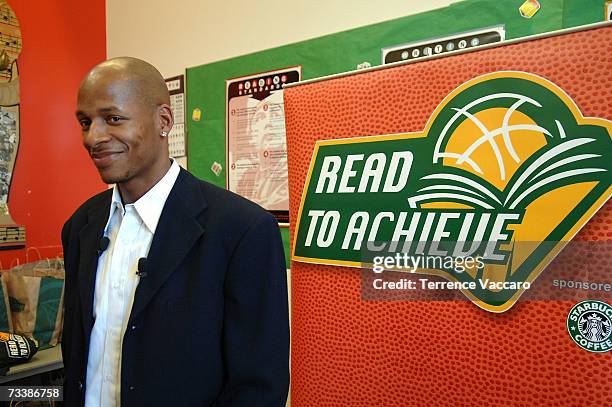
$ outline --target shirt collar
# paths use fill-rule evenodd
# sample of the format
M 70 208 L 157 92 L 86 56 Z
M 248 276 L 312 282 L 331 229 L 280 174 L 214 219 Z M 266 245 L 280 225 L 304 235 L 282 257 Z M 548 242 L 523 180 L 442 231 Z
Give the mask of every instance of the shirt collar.
M 172 162 L 171 167 L 160 181 L 159 181 L 132 205 L 150 232 L 154 234 L 165 203 L 175 183 L 181 169 L 174 158 L 170 158 Z M 107 223 L 105 227 L 105 234 L 114 214 L 115 210 L 119 210 L 123 215 L 125 211 L 118 187 L 115 183 L 110 206 L 110 211 Z

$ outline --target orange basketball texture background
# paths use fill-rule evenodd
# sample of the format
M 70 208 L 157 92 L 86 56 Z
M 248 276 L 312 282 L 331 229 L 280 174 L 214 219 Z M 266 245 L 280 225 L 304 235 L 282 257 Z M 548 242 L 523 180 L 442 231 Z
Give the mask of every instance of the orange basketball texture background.
M 612 406 L 612 352 L 600 354 L 586 352 L 573 342 L 566 329 L 566 316 L 576 301 L 522 301 L 503 314 L 488 313 L 467 301 L 429 302 L 362 302 L 360 298 L 360 278 L 358 269 L 292 262 L 292 405 L 296 407 L 317 406 Z M 563 88 L 576 103 L 584 115 L 611 119 L 612 27 L 600 28 L 557 36 L 289 88 L 285 90 L 292 242 L 302 193 L 316 140 L 421 131 L 434 110 L 443 98 L 459 85 L 479 75 L 501 70 L 520 70 L 540 75 Z M 583 241 L 612 241 L 612 206 L 608 202 L 573 239 Z M 610 255 L 603 259 L 574 258 L 576 262 L 599 261 L 609 283 Z

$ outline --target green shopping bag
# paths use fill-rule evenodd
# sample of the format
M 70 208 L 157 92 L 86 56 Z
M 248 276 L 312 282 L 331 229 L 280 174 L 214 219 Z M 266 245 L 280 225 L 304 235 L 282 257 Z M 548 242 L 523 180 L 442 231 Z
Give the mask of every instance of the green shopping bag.
M 12 322 L 10 310 L 8 293 L 6 287 L 5 280 L 0 278 L 0 332 L 12 332 L 13 327 Z
M 44 260 L 33 263 L 29 263 L 15 267 L 4 273 L 2 277 L 5 282 L 8 294 L 10 311 L 12 323 L 12 332 L 29 337 L 35 338 L 39 343 L 40 350 L 59 344 L 63 319 L 63 304 L 64 276 L 63 263 L 59 260 Z

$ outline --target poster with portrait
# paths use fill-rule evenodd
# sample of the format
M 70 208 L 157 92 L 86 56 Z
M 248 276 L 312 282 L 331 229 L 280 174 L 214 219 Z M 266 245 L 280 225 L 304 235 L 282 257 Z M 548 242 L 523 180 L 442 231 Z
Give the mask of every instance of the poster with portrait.
M 0 0 L 0 16 L 2 27 L 0 34 L 0 250 L 19 249 L 25 247 L 25 226 L 16 224 L 9 213 L 9 193 L 18 151 L 20 138 L 19 113 L 20 95 L 19 74 L 17 60 L 22 48 L 22 40 L 19 22 L 14 12 L 5 0 Z
M 0 180 L 0 204 L 7 204 L 9 189 L 16 157 L 19 138 L 19 105 L 14 105 L 4 106 L 0 105 Z
M 283 98 L 283 87 L 289 83 L 298 82 L 301 77 L 301 67 L 297 66 L 226 80 L 226 121 L 227 185 L 228 189 L 255 202 L 274 214 L 281 226 L 289 226 L 289 204 L 286 139 L 285 134 L 285 116 Z

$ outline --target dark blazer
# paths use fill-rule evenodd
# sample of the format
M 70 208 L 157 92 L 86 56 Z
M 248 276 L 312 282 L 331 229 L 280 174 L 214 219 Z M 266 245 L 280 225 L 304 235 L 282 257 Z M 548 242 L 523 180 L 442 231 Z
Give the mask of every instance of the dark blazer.
M 289 331 L 285 260 L 278 225 L 270 214 L 255 204 L 232 193 L 199 180 L 182 169 L 164 207 L 147 258 L 147 276 L 141 279 L 136 291 L 122 350 L 121 397 L 122 406 L 285 406 L 289 383 Z M 93 298 L 97 265 L 97 251 L 109 213 L 112 189 L 93 197 L 83 204 L 66 223 L 62 231 L 66 272 L 64 329 L 62 350 L 66 375 L 64 398 L 66 407 L 84 404 L 85 382 L 90 335 L 93 324 Z

